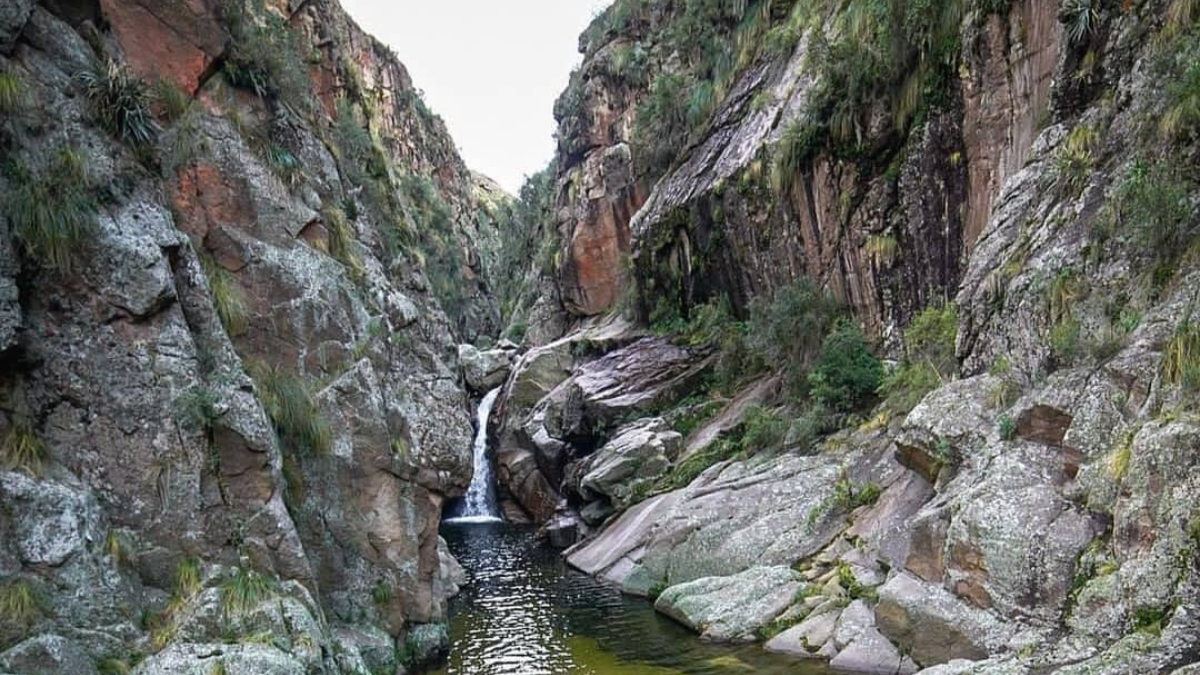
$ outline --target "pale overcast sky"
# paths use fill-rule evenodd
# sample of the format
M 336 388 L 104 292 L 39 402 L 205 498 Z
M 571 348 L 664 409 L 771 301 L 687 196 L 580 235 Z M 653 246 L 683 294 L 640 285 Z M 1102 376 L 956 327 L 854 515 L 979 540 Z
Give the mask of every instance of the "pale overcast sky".
M 468 165 L 500 182 L 508 191 L 517 192 L 525 175 L 539 171 L 554 155 L 552 104 L 567 84 L 570 71 L 579 61 L 578 36 L 610 0 L 342 0 L 342 4 L 365 30 L 393 48 L 409 70 L 416 86 L 425 91 L 427 104 L 445 120 Z

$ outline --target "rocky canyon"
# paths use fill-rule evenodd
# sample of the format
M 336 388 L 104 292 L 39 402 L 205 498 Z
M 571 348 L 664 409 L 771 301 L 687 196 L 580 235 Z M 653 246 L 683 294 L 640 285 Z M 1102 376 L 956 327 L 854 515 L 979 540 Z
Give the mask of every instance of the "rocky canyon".
M 556 156 L 514 196 L 469 167 L 399 59 L 332 0 L 0 0 L 0 674 L 13 675 L 405 674 L 436 667 L 454 647 L 452 596 L 472 584 L 438 530 L 471 483 L 477 430 L 506 526 L 531 530 L 572 568 L 638 599 L 709 643 L 742 645 L 849 673 L 947 675 L 1195 675 L 1200 672 L 1200 180 L 1200 2 L 1176 0 L 615 0 L 578 39 L 582 60 L 555 106 Z M 475 405 L 497 389 L 478 431 Z

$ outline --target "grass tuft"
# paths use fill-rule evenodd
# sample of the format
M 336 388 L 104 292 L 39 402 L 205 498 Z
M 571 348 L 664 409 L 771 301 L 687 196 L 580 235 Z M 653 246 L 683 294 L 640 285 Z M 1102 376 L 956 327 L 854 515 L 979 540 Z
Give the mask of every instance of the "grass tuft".
M 301 376 L 274 365 L 258 364 L 251 368 L 251 373 L 258 385 L 259 397 L 272 420 L 282 441 L 290 448 L 302 454 L 319 455 L 327 453 L 332 441 L 332 432 L 320 409 L 310 385 Z
M 15 114 L 24 108 L 27 102 L 27 93 L 25 85 L 21 78 L 15 74 L 6 72 L 0 72 L 0 113 L 7 115 Z
M 48 169 L 42 175 L 31 175 L 19 166 L 14 169 L 15 189 L 5 205 L 16 237 L 28 255 L 46 268 L 66 273 L 71 271 L 77 249 L 94 228 L 98 206 L 90 186 L 90 181 L 84 158 L 77 150 L 64 147 L 59 150 Z
M 361 259 L 355 251 L 355 232 L 344 211 L 335 207 L 325 209 L 324 215 L 329 235 L 329 252 L 331 256 L 345 267 L 351 279 L 360 283 L 366 277 L 366 268 Z
M 45 465 L 50 459 L 49 449 L 43 441 L 38 438 L 31 424 L 22 420 L 13 423 L 0 449 L 3 455 L 3 463 L 6 470 L 23 472 L 33 477 L 37 477 L 41 475 Z
M 7 625 L 28 627 L 34 624 L 42 613 L 36 592 L 27 582 L 13 581 L 0 586 L 0 619 Z
M 86 95 L 99 122 L 107 131 L 123 141 L 142 146 L 152 142 L 158 130 L 150 109 L 153 98 L 150 88 L 126 66 L 110 59 L 104 63 L 97 63 L 92 69 L 79 74 L 78 79 L 83 83 Z
M 1165 380 L 1173 385 L 1180 387 L 1189 394 L 1200 390 L 1200 323 L 1187 321 L 1177 328 L 1167 345 L 1163 360 L 1162 370 Z
M 227 616 L 240 616 L 251 612 L 274 593 L 274 583 L 266 576 L 253 570 L 245 569 L 239 567 L 232 577 L 223 582 L 221 588 L 221 600 L 223 610 Z
M 218 264 L 211 256 L 203 253 L 200 257 L 201 266 L 209 282 L 215 308 L 223 325 L 231 337 L 243 334 L 249 327 L 250 312 L 247 300 L 234 274 Z

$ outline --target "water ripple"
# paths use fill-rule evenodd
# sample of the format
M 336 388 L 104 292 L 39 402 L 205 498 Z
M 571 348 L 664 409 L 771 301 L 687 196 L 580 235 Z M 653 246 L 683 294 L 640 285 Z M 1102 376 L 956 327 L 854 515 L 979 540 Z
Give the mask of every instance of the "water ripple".
M 722 647 L 701 642 L 693 634 L 655 612 L 647 601 L 628 598 L 586 576 L 567 569 L 555 552 L 538 543 L 532 530 L 491 523 L 458 523 L 445 525 L 443 533 L 468 575 L 468 584 L 451 605 L 451 657 L 439 675 L 823 675 L 830 672 L 822 666 L 767 654 L 757 647 Z

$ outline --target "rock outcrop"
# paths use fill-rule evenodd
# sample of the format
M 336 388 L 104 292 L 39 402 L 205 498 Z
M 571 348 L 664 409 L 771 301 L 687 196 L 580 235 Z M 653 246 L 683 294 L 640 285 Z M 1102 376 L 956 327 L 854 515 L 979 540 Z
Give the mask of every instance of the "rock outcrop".
M 15 673 L 94 673 L 97 661 L 126 670 L 143 654 L 137 673 L 284 672 L 395 672 L 445 648 L 446 599 L 463 579 L 437 534 L 443 500 L 462 494 L 471 476 L 471 421 L 454 346 L 499 330 L 481 251 L 495 238 L 477 218 L 477 182 L 393 55 L 358 28 L 335 2 L 283 3 L 105 0 L 97 3 L 5 2 L 0 10 L 0 75 L 5 78 L 0 181 L 0 435 L 0 592 L 14 612 L 0 627 L 0 669 Z

